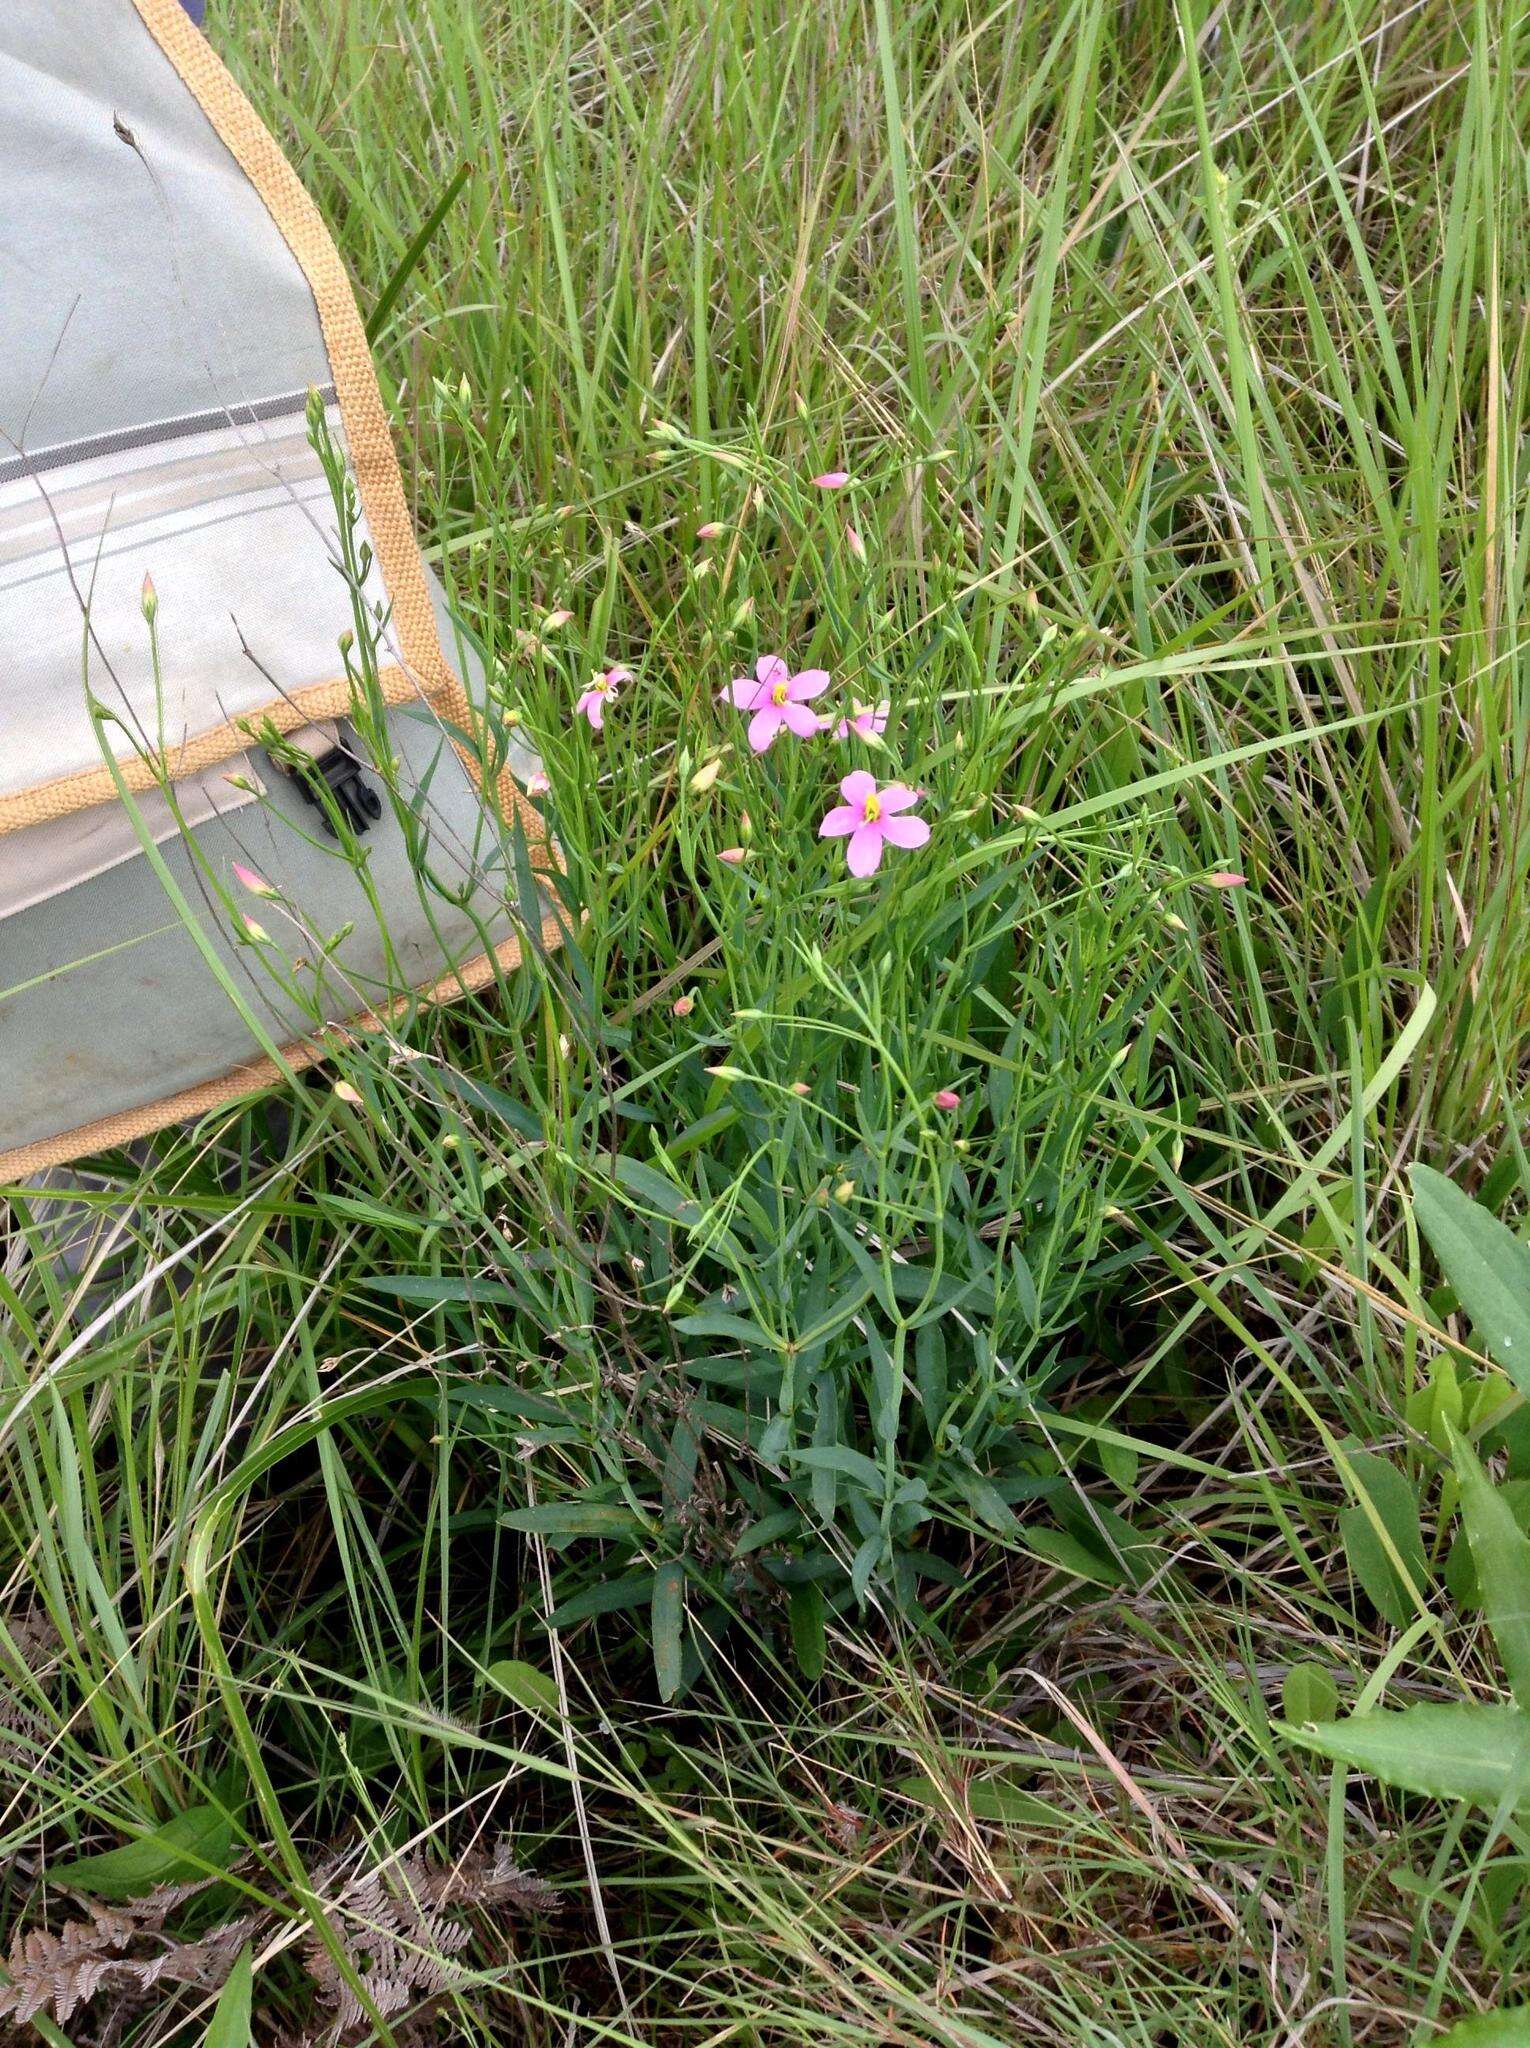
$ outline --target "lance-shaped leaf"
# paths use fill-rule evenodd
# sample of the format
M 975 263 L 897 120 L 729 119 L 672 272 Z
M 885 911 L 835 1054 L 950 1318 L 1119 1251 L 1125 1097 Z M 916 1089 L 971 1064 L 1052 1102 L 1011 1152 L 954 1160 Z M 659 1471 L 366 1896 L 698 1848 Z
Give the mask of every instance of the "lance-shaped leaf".
M 1507 1796 L 1515 1806 L 1530 1806 L 1530 1717 L 1515 1706 L 1463 1703 L 1418 1705 L 1401 1710 L 1372 1709 L 1338 1721 L 1301 1727 L 1277 1723 L 1284 1736 L 1338 1763 L 1362 1770 L 1393 1786 L 1448 1800 L 1460 1800 L 1495 1810 Z

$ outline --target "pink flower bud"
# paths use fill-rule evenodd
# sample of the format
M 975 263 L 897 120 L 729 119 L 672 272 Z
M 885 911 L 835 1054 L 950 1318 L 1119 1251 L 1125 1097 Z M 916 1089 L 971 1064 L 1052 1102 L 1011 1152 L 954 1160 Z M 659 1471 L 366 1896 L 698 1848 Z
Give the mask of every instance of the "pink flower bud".
M 240 886 L 253 895 L 263 900 L 278 900 L 278 890 L 255 871 L 235 861 L 232 868 L 233 875 Z
M 938 1109 L 949 1112 L 959 1109 L 961 1105 L 961 1097 L 955 1090 L 943 1088 L 936 1091 L 932 1097 L 933 1105 Z
M 840 470 L 832 470 L 816 476 L 811 480 L 814 486 L 823 490 L 838 490 L 850 482 L 850 473 Z

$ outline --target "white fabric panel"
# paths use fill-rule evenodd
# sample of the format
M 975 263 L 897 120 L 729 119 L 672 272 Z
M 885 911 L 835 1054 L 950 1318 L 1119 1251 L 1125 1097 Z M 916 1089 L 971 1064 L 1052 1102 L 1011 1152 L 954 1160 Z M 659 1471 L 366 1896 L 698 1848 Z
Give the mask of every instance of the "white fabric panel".
M 108 872 L 142 852 L 142 844 L 127 808 L 114 802 L 0 836 L 0 921 Z M 190 830 L 256 802 L 265 790 L 249 756 L 241 754 L 219 769 L 174 785 L 175 809 L 160 790 L 150 790 L 137 799 L 144 825 L 154 843 L 161 844 L 178 835 L 183 825 Z M 236 789 L 226 778 L 236 773 L 246 786 Z
M 102 765 L 85 686 L 124 726 L 104 730 L 114 756 L 169 747 L 343 672 L 337 641 L 352 622 L 349 588 L 334 566 L 337 518 L 300 409 L 288 417 L 123 448 L 0 483 L 0 797 Z M 162 695 L 158 701 L 141 598 L 144 572 L 152 576 L 159 600 Z M 368 596 L 380 603 L 386 597 L 374 565 Z
M 328 384 L 329 371 L 309 287 L 262 203 L 144 28 L 129 0 L 0 0 L 0 463 L 21 444 L 33 456 L 61 442 Z

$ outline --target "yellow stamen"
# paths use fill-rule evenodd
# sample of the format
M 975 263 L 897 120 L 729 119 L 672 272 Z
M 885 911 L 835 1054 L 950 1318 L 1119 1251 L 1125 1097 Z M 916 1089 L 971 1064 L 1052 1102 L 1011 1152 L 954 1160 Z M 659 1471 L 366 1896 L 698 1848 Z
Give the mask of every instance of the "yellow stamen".
M 771 702 L 778 707 L 784 706 L 788 700 L 788 686 L 786 682 L 781 682 L 771 689 Z
M 870 823 L 878 821 L 881 815 L 881 805 L 875 794 L 866 796 L 863 812 L 863 818 L 865 822 Z

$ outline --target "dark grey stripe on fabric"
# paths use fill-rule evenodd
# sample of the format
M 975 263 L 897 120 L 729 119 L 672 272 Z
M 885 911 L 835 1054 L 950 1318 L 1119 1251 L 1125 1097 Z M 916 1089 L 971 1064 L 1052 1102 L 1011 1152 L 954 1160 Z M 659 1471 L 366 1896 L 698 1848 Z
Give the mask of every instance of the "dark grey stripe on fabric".
M 227 427 L 257 424 L 303 411 L 310 396 L 306 390 L 143 425 L 0 460 L 0 485 L 71 464 Z M 319 395 L 326 405 L 334 404 L 334 387 L 324 386 Z

